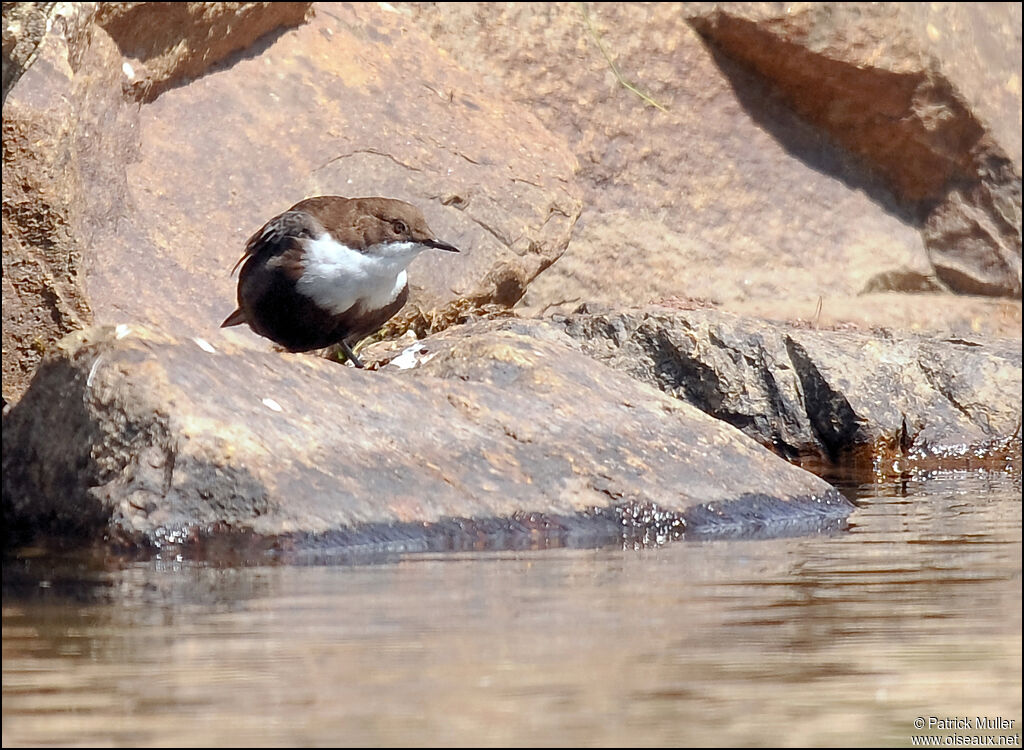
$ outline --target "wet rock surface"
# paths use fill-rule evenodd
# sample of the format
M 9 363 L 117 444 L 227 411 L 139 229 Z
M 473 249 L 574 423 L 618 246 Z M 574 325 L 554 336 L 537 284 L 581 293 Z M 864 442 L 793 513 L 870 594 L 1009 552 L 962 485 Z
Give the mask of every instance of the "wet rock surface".
M 853 507 L 827 483 L 771 454 L 730 426 L 572 350 L 554 329 L 542 337 L 489 328 L 455 341 L 417 368 L 359 371 L 317 358 L 240 349 L 215 350 L 202 340 L 168 339 L 142 329 L 98 329 L 67 340 L 60 353 L 43 365 L 29 392 L 4 421 L 3 494 L 7 528 L 148 549 L 232 534 L 346 545 L 435 543 L 456 528 L 468 536 L 671 538 L 687 533 L 764 533 L 773 526 L 830 527 L 840 523 Z

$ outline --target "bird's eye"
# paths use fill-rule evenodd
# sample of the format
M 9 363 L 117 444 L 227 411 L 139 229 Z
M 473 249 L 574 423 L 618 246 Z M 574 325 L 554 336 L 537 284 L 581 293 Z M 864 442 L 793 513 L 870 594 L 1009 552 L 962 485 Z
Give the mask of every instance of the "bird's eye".
M 402 220 L 396 220 L 392 222 L 393 228 L 397 234 L 406 234 L 408 231 L 408 227 Z

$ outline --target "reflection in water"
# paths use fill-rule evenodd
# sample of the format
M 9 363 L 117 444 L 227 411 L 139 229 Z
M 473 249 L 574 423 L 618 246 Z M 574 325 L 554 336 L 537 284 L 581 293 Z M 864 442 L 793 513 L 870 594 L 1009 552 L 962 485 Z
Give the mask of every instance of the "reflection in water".
M 910 742 L 915 717 L 1000 716 L 1021 722 L 1021 490 L 1019 476 L 973 474 L 863 492 L 847 533 L 780 540 L 681 542 L 655 548 L 407 556 L 375 565 L 269 566 L 221 569 L 195 564 L 149 563 L 108 570 L 42 560 L 8 561 L 3 570 L 3 744 L 315 745 L 562 744 L 855 745 Z

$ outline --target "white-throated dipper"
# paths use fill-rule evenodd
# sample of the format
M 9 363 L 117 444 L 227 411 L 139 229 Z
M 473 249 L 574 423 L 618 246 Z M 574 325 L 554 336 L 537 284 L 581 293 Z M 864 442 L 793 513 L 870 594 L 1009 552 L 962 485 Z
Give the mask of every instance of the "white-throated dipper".
M 237 292 L 238 308 L 222 322 L 221 328 L 247 323 L 253 331 L 294 352 L 308 351 L 338 344 L 357 368 L 363 366 L 350 347 L 376 331 L 405 305 L 409 295 L 406 268 L 419 253 L 430 248 L 459 253 L 456 247 L 435 238 L 419 209 L 403 201 L 379 197 L 347 199 L 336 195 L 305 199 L 269 221 L 247 241 L 242 259 Z

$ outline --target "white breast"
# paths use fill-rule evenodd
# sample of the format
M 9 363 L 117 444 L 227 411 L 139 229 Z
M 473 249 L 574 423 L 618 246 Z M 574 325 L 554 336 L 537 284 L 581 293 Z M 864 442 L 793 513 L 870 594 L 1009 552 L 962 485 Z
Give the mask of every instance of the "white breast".
M 357 304 L 366 309 L 375 309 L 386 306 L 396 298 L 407 283 L 406 267 L 426 246 L 413 242 L 388 243 L 371 247 L 364 253 L 336 241 L 330 234 L 324 233 L 317 240 L 304 240 L 305 258 L 304 272 L 296 284 L 297 291 L 335 314 L 342 314 Z

